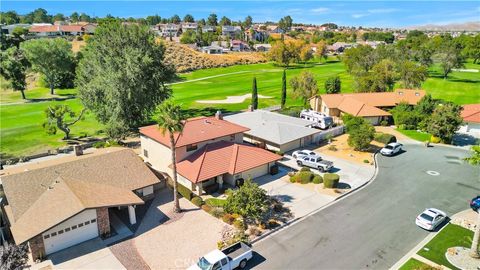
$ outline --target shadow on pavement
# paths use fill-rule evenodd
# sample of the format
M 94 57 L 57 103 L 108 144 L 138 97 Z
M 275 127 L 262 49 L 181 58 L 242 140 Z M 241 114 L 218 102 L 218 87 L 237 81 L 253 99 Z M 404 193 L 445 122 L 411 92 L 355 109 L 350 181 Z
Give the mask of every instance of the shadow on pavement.
M 258 253 L 254 251 L 253 252 L 253 256 L 251 260 L 250 261 L 249 260 L 245 269 L 253 269 L 258 266 L 266 260 L 263 256 Z

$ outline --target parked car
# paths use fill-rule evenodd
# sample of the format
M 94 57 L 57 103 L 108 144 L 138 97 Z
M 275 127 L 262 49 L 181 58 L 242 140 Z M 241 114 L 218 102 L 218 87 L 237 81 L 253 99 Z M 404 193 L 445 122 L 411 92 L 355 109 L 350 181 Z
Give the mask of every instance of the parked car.
M 325 160 L 324 160 L 318 155 L 314 155 L 316 156 L 306 156 L 302 158 L 297 159 L 297 162 L 298 166 L 305 166 L 317 169 L 321 172 L 326 172 L 333 168 L 333 162 Z
M 302 158 L 306 156 L 313 156 L 317 155 L 314 151 L 308 150 L 297 150 L 292 153 L 292 157 L 296 159 Z
M 445 221 L 447 217 L 446 213 L 440 210 L 433 208 L 428 208 L 423 212 L 417 216 L 415 223 L 420 227 L 430 231 L 434 230 L 437 226 L 441 224 Z
M 381 154 L 385 156 L 390 156 L 394 155 L 398 153 L 402 150 L 402 144 L 394 142 L 395 143 L 390 143 L 386 145 L 380 151 Z
M 480 207 L 480 196 L 478 196 L 474 198 L 470 201 L 470 205 L 471 209 L 477 212 L 479 211 Z
M 300 118 L 308 120 L 313 122 L 312 127 L 316 127 L 322 129 L 327 129 L 332 127 L 334 123 L 333 118 L 322 113 L 317 112 L 313 110 L 303 109 L 300 114 Z
M 214 250 L 199 259 L 197 263 L 188 268 L 188 270 L 231 270 L 237 268 L 243 269 L 247 266 L 247 261 L 253 257 L 252 250 L 245 242 L 239 242 L 226 248 L 221 250 Z

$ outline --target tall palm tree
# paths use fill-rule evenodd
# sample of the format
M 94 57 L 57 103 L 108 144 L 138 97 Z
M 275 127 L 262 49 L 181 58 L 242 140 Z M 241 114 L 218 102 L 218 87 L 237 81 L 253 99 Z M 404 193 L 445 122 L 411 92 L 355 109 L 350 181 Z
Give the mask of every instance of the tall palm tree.
M 181 211 L 179 203 L 177 190 L 178 186 L 177 177 L 176 156 L 175 147 L 175 140 L 174 133 L 182 133 L 184 124 L 183 114 L 180 106 L 176 104 L 171 100 L 167 100 L 160 105 L 158 109 L 158 117 L 157 121 L 159 128 L 164 136 L 168 132 L 169 137 L 170 139 L 171 157 L 173 169 L 173 176 L 174 198 L 174 211 L 178 213 Z
M 475 230 L 473 239 L 472 240 L 472 244 L 470 252 L 470 256 L 474 258 L 480 258 L 479 250 L 480 230 L 480 210 L 478 210 L 477 217 L 477 225 Z

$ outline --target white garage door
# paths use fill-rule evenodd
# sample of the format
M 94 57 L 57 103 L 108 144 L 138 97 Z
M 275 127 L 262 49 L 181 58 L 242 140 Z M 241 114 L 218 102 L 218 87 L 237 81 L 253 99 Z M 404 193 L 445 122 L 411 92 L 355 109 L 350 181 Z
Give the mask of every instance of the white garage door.
M 69 247 L 94 238 L 98 236 L 98 230 L 96 216 L 96 210 L 86 210 L 49 230 L 43 234 L 46 255 L 50 254 Z
M 246 179 L 250 177 L 251 179 L 262 176 L 268 173 L 268 164 L 267 164 L 260 166 L 247 171 L 243 173 L 242 172 L 242 176 Z

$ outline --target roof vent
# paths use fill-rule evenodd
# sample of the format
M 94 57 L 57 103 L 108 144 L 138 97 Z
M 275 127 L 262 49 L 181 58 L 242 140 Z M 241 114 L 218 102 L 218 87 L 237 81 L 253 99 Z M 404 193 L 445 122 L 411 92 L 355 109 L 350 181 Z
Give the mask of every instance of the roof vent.
M 398 92 L 399 95 L 403 95 L 403 92 L 401 91 Z
M 420 96 L 420 93 L 419 92 L 415 92 L 415 96 Z
M 210 124 L 211 122 L 207 119 L 205 119 L 204 122 L 206 124 Z

